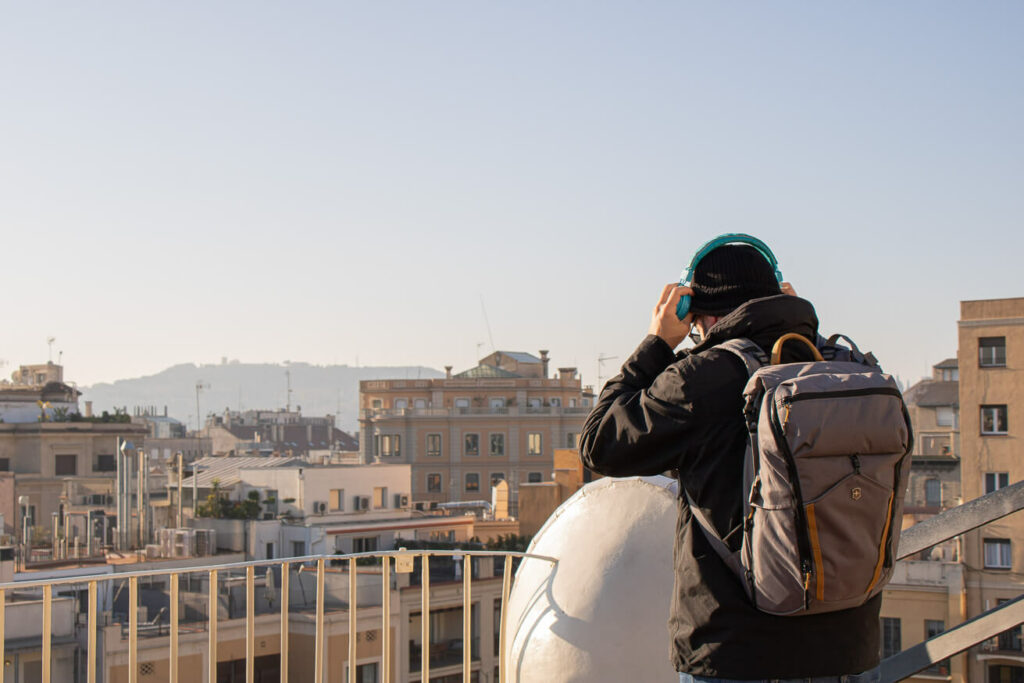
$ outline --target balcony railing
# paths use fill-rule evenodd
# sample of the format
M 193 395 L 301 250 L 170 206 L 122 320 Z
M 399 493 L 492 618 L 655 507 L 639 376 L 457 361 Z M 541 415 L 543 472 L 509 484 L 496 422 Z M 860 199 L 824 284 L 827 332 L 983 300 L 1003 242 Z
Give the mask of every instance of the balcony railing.
M 487 406 L 442 408 L 429 408 L 363 409 L 363 417 L 367 419 L 386 417 L 422 417 L 479 416 L 493 415 L 500 416 L 571 415 L 586 416 L 592 409 L 588 407 L 566 406 L 528 406 Z
M 288 683 L 289 615 L 291 610 L 290 569 L 297 566 L 299 573 L 315 573 L 315 589 L 310 595 L 303 590 L 302 606 L 314 612 L 314 652 L 313 683 L 325 681 L 325 644 L 326 574 L 347 565 L 348 583 L 347 600 L 331 606 L 348 611 L 348 639 L 347 680 L 357 681 L 357 614 L 359 610 L 359 561 L 379 561 L 382 591 L 374 606 L 381 606 L 381 682 L 394 682 L 391 603 L 392 574 L 411 574 L 419 564 L 421 619 L 419 643 L 401 644 L 417 654 L 420 660 L 409 668 L 424 681 L 429 681 L 431 666 L 453 666 L 461 661 L 464 683 L 470 682 L 473 662 L 480 662 L 480 638 L 472 629 L 474 562 L 487 557 L 503 559 L 499 655 L 507 648 L 506 606 L 512 585 L 512 558 L 531 558 L 557 564 L 556 558 L 519 552 L 448 550 L 398 550 L 344 555 L 322 555 L 185 568 L 158 569 L 0 584 L 0 662 L 4 661 L 5 640 L 10 630 L 4 618 L 19 602 L 6 603 L 7 592 L 21 594 L 42 591 L 41 683 L 53 683 L 54 589 L 86 587 L 85 625 L 87 646 L 84 658 L 86 683 L 108 679 L 97 670 L 99 617 L 97 602 L 101 586 L 107 583 L 117 598 L 127 581 L 127 615 L 122 620 L 122 632 L 128 643 L 128 682 L 138 683 L 140 673 L 139 638 L 168 637 L 169 682 L 179 683 L 179 636 L 184 633 L 207 632 L 208 681 L 218 681 L 218 633 L 220 585 L 244 582 L 244 608 L 229 601 L 228 618 L 245 617 L 245 681 L 255 681 L 255 617 L 271 611 L 256 602 L 257 569 L 270 570 L 267 574 L 268 585 L 280 581 L 279 596 L 280 640 L 280 682 Z M 431 637 L 431 613 L 431 557 L 461 558 L 462 600 L 462 637 L 452 637 L 450 630 L 441 638 Z M 160 621 L 164 608 L 151 621 L 139 623 L 140 580 L 164 578 L 169 582 L 169 598 L 166 610 L 167 623 Z M 182 620 L 182 576 L 191 584 L 196 576 L 208 585 L 205 617 Z M 499 663 L 499 682 L 506 683 L 506 668 Z M 236 581 L 231 575 L 242 573 Z

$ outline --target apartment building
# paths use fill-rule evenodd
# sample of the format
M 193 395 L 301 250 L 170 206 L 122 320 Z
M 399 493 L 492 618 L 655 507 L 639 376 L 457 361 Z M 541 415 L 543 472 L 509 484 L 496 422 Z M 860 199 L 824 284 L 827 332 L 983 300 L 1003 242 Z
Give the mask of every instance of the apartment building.
M 1024 462 L 1020 427 L 1024 420 L 1024 298 L 961 301 L 958 353 L 962 491 L 965 501 L 1024 479 Z M 972 617 L 1024 592 L 1024 529 L 1019 516 L 1011 516 L 963 536 L 963 548 L 967 593 L 967 616 Z M 968 652 L 968 681 L 1024 681 L 1024 644 L 1018 627 Z
M 303 457 L 336 453 L 355 452 L 359 447 L 355 437 L 335 427 L 335 416 L 331 415 L 321 417 L 303 416 L 300 405 L 297 409 L 232 411 L 228 410 L 208 418 L 201 435 L 210 440 L 212 455 L 269 455 L 274 454 Z
M 426 508 L 432 503 L 486 499 L 491 486 L 497 481 L 508 480 L 512 512 L 516 515 L 519 484 L 552 481 L 554 448 L 575 448 L 584 420 L 592 405 L 594 395 L 589 387 L 584 388 L 575 367 L 561 367 L 554 377 L 549 376 L 549 353 L 543 349 L 538 356 L 521 352 L 497 351 L 480 360 L 476 367 L 454 375 L 448 365 L 444 379 L 416 380 L 372 380 L 360 382 L 360 445 L 362 462 L 409 463 L 412 467 L 412 501 Z

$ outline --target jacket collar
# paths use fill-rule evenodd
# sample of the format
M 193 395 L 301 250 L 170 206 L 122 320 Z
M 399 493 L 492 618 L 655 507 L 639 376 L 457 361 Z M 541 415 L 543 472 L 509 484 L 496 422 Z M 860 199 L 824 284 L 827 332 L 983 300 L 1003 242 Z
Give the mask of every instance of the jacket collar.
M 776 340 L 785 333 L 796 332 L 812 340 L 818 336 L 818 321 L 814 307 L 809 301 L 795 296 L 781 294 L 748 301 L 721 319 L 709 330 L 707 336 L 691 352 L 696 353 L 710 348 L 730 339 L 745 338 L 752 340 L 764 349 L 770 349 Z

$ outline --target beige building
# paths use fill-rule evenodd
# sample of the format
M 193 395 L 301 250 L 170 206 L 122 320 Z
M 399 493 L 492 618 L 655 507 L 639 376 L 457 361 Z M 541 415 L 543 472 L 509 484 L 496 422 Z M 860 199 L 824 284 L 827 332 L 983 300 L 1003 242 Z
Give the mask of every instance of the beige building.
M 959 322 L 959 388 L 962 490 L 964 499 L 969 500 L 1024 479 L 1024 462 L 1020 429 L 1024 419 L 1024 298 L 961 301 L 961 318 Z M 967 598 L 967 616 L 972 617 L 1024 592 L 1024 527 L 1019 516 L 1010 516 L 963 536 L 963 556 L 966 574 Z M 1019 627 L 970 650 L 968 657 L 968 681 L 1024 681 L 1024 645 Z
M 64 521 L 63 514 L 67 512 L 83 512 L 89 509 L 103 510 L 108 515 L 114 514 L 114 493 L 116 474 L 116 445 L 118 437 L 141 443 L 147 431 L 144 426 L 127 423 L 106 423 L 83 420 L 75 422 L 0 423 L 0 465 L 6 466 L 15 477 L 15 501 L 24 495 L 29 499 L 27 508 L 17 505 L 15 527 L 20 530 L 23 511 L 29 515 L 30 523 L 44 535 L 50 532 L 53 513 L 60 513 L 60 524 Z
M 486 499 L 492 483 L 501 480 L 509 481 L 511 513 L 517 515 L 519 485 L 552 480 L 554 449 L 576 447 L 584 419 L 592 406 L 593 394 L 583 388 L 575 367 L 560 367 L 555 377 L 550 377 L 548 352 L 540 350 L 540 358 L 527 353 L 498 351 L 482 359 L 476 367 L 453 376 L 448 366 L 445 379 L 421 380 L 373 380 L 360 382 L 360 445 L 363 462 L 407 463 L 412 465 L 412 501 L 426 508 L 432 503 Z

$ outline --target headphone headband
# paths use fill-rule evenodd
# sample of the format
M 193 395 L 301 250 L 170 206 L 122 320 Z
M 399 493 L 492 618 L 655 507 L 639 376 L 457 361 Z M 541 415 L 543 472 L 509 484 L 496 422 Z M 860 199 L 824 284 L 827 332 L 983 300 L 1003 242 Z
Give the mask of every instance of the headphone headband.
M 732 244 L 744 244 L 754 248 L 767 260 L 774 270 L 777 281 L 781 283 L 783 278 L 776 258 L 768 246 L 758 238 L 742 233 L 730 233 L 721 235 L 707 242 L 695 253 L 680 280 L 680 284 L 688 286 L 692 281 L 695 269 L 699 263 L 708 253 L 721 246 Z
M 783 282 L 783 277 L 774 254 L 764 242 L 750 235 L 741 233 L 730 233 L 721 235 L 704 244 L 695 254 L 680 280 L 680 286 L 691 286 L 695 269 L 701 260 L 710 252 L 718 247 L 730 244 L 743 244 L 753 247 L 765 258 L 773 269 L 776 278 L 779 283 Z M 676 309 L 678 320 L 683 320 L 689 311 L 691 300 L 689 294 L 681 297 Z

